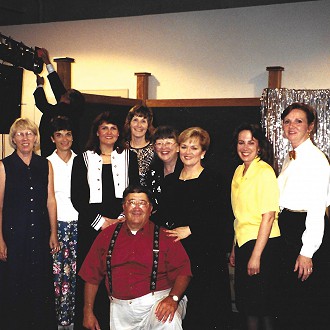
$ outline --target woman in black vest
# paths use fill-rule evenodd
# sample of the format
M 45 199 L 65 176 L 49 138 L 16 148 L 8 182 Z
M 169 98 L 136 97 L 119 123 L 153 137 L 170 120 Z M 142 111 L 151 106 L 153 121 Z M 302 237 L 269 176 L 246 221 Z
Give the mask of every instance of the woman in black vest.
M 15 151 L 0 162 L 0 217 L 0 311 L 1 329 L 19 330 L 23 329 L 32 330 L 58 329 L 55 315 L 53 278 L 52 269 L 52 258 L 51 254 L 59 252 L 59 245 L 57 237 L 56 203 L 55 199 L 52 167 L 49 161 L 35 154 L 34 149 L 39 143 L 39 133 L 36 124 L 28 119 L 18 118 L 10 128 L 9 141 Z

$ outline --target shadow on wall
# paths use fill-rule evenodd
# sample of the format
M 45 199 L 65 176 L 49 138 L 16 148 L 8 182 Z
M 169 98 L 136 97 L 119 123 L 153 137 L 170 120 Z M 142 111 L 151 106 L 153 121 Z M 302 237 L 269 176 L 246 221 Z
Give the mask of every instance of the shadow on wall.
M 149 78 L 149 87 L 148 98 L 151 99 L 157 99 L 157 89 L 160 85 L 159 79 L 158 81 L 155 76 L 151 75 Z
M 261 95 L 266 85 L 267 87 L 268 83 L 268 72 L 266 71 L 256 76 L 249 80 L 249 83 L 254 85 L 254 95 Z

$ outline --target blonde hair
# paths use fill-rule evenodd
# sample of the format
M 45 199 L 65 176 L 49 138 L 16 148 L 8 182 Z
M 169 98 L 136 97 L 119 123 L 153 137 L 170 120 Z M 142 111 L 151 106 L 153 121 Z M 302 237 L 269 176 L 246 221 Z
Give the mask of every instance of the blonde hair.
M 185 130 L 179 135 L 178 142 L 180 144 L 190 139 L 195 139 L 199 140 L 201 146 L 203 151 L 207 151 L 209 147 L 210 143 L 210 137 L 207 131 L 199 127 L 190 127 Z
M 10 128 L 9 137 L 9 143 L 12 148 L 17 149 L 16 145 L 13 141 L 13 139 L 18 130 L 30 130 L 37 137 L 35 143 L 34 142 L 34 147 L 38 146 L 40 142 L 40 136 L 39 132 L 38 127 L 34 122 L 27 118 L 17 118 Z

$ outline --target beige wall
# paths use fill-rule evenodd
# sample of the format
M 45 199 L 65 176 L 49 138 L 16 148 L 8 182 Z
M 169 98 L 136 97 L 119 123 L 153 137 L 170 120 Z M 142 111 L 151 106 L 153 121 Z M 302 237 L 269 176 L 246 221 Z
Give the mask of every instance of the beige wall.
M 281 66 L 285 68 L 282 85 L 289 88 L 330 88 L 330 54 L 329 41 L 330 22 L 329 17 L 330 1 L 309 1 L 309 2 L 231 9 L 107 19 L 0 27 L 1 32 L 29 46 L 47 47 L 52 57 L 72 56 L 76 61 L 72 67 L 72 84 L 74 88 L 85 90 L 127 89 L 131 98 L 136 98 L 136 81 L 135 72 L 151 72 L 149 98 L 211 98 L 234 97 L 260 97 L 263 88 L 267 86 L 266 66 Z M 22 106 L 23 116 L 27 116 L 39 122 L 40 112 L 35 108 L 32 94 L 35 86 L 35 79 L 33 73 L 24 71 L 24 80 Z M 47 93 L 52 101 L 48 85 Z

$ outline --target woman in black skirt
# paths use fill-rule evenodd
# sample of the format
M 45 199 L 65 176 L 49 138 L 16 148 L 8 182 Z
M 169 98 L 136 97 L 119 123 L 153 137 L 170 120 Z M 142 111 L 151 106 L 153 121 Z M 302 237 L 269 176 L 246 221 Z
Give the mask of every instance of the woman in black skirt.
M 325 215 L 330 174 L 330 169 L 328 161 L 324 154 L 314 145 L 310 138 L 314 130 L 315 117 L 314 110 L 306 104 L 294 103 L 285 109 L 281 116 L 284 135 L 289 141 L 293 149 L 285 159 L 278 181 L 280 189 L 280 203 L 281 213 L 279 217 L 279 222 L 282 238 L 282 254 L 280 271 L 281 275 L 281 293 L 282 301 L 278 304 L 283 308 L 280 317 L 280 329 L 329 329 L 330 292 L 328 280 L 330 267 L 329 238 L 327 227 L 328 220 Z
M 275 303 L 275 292 L 277 267 L 280 235 L 277 218 L 279 207 L 278 203 L 279 193 L 275 173 L 271 165 L 273 157 L 271 146 L 261 130 L 257 125 L 243 124 L 235 131 L 234 142 L 236 151 L 243 164 L 238 166 L 233 177 L 231 194 L 232 206 L 235 217 L 234 225 L 235 235 L 232 251 L 230 255 L 230 264 L 235 267 L 235 289 L 236 305 L 248 330 L 266 329 L 274 329 Z

